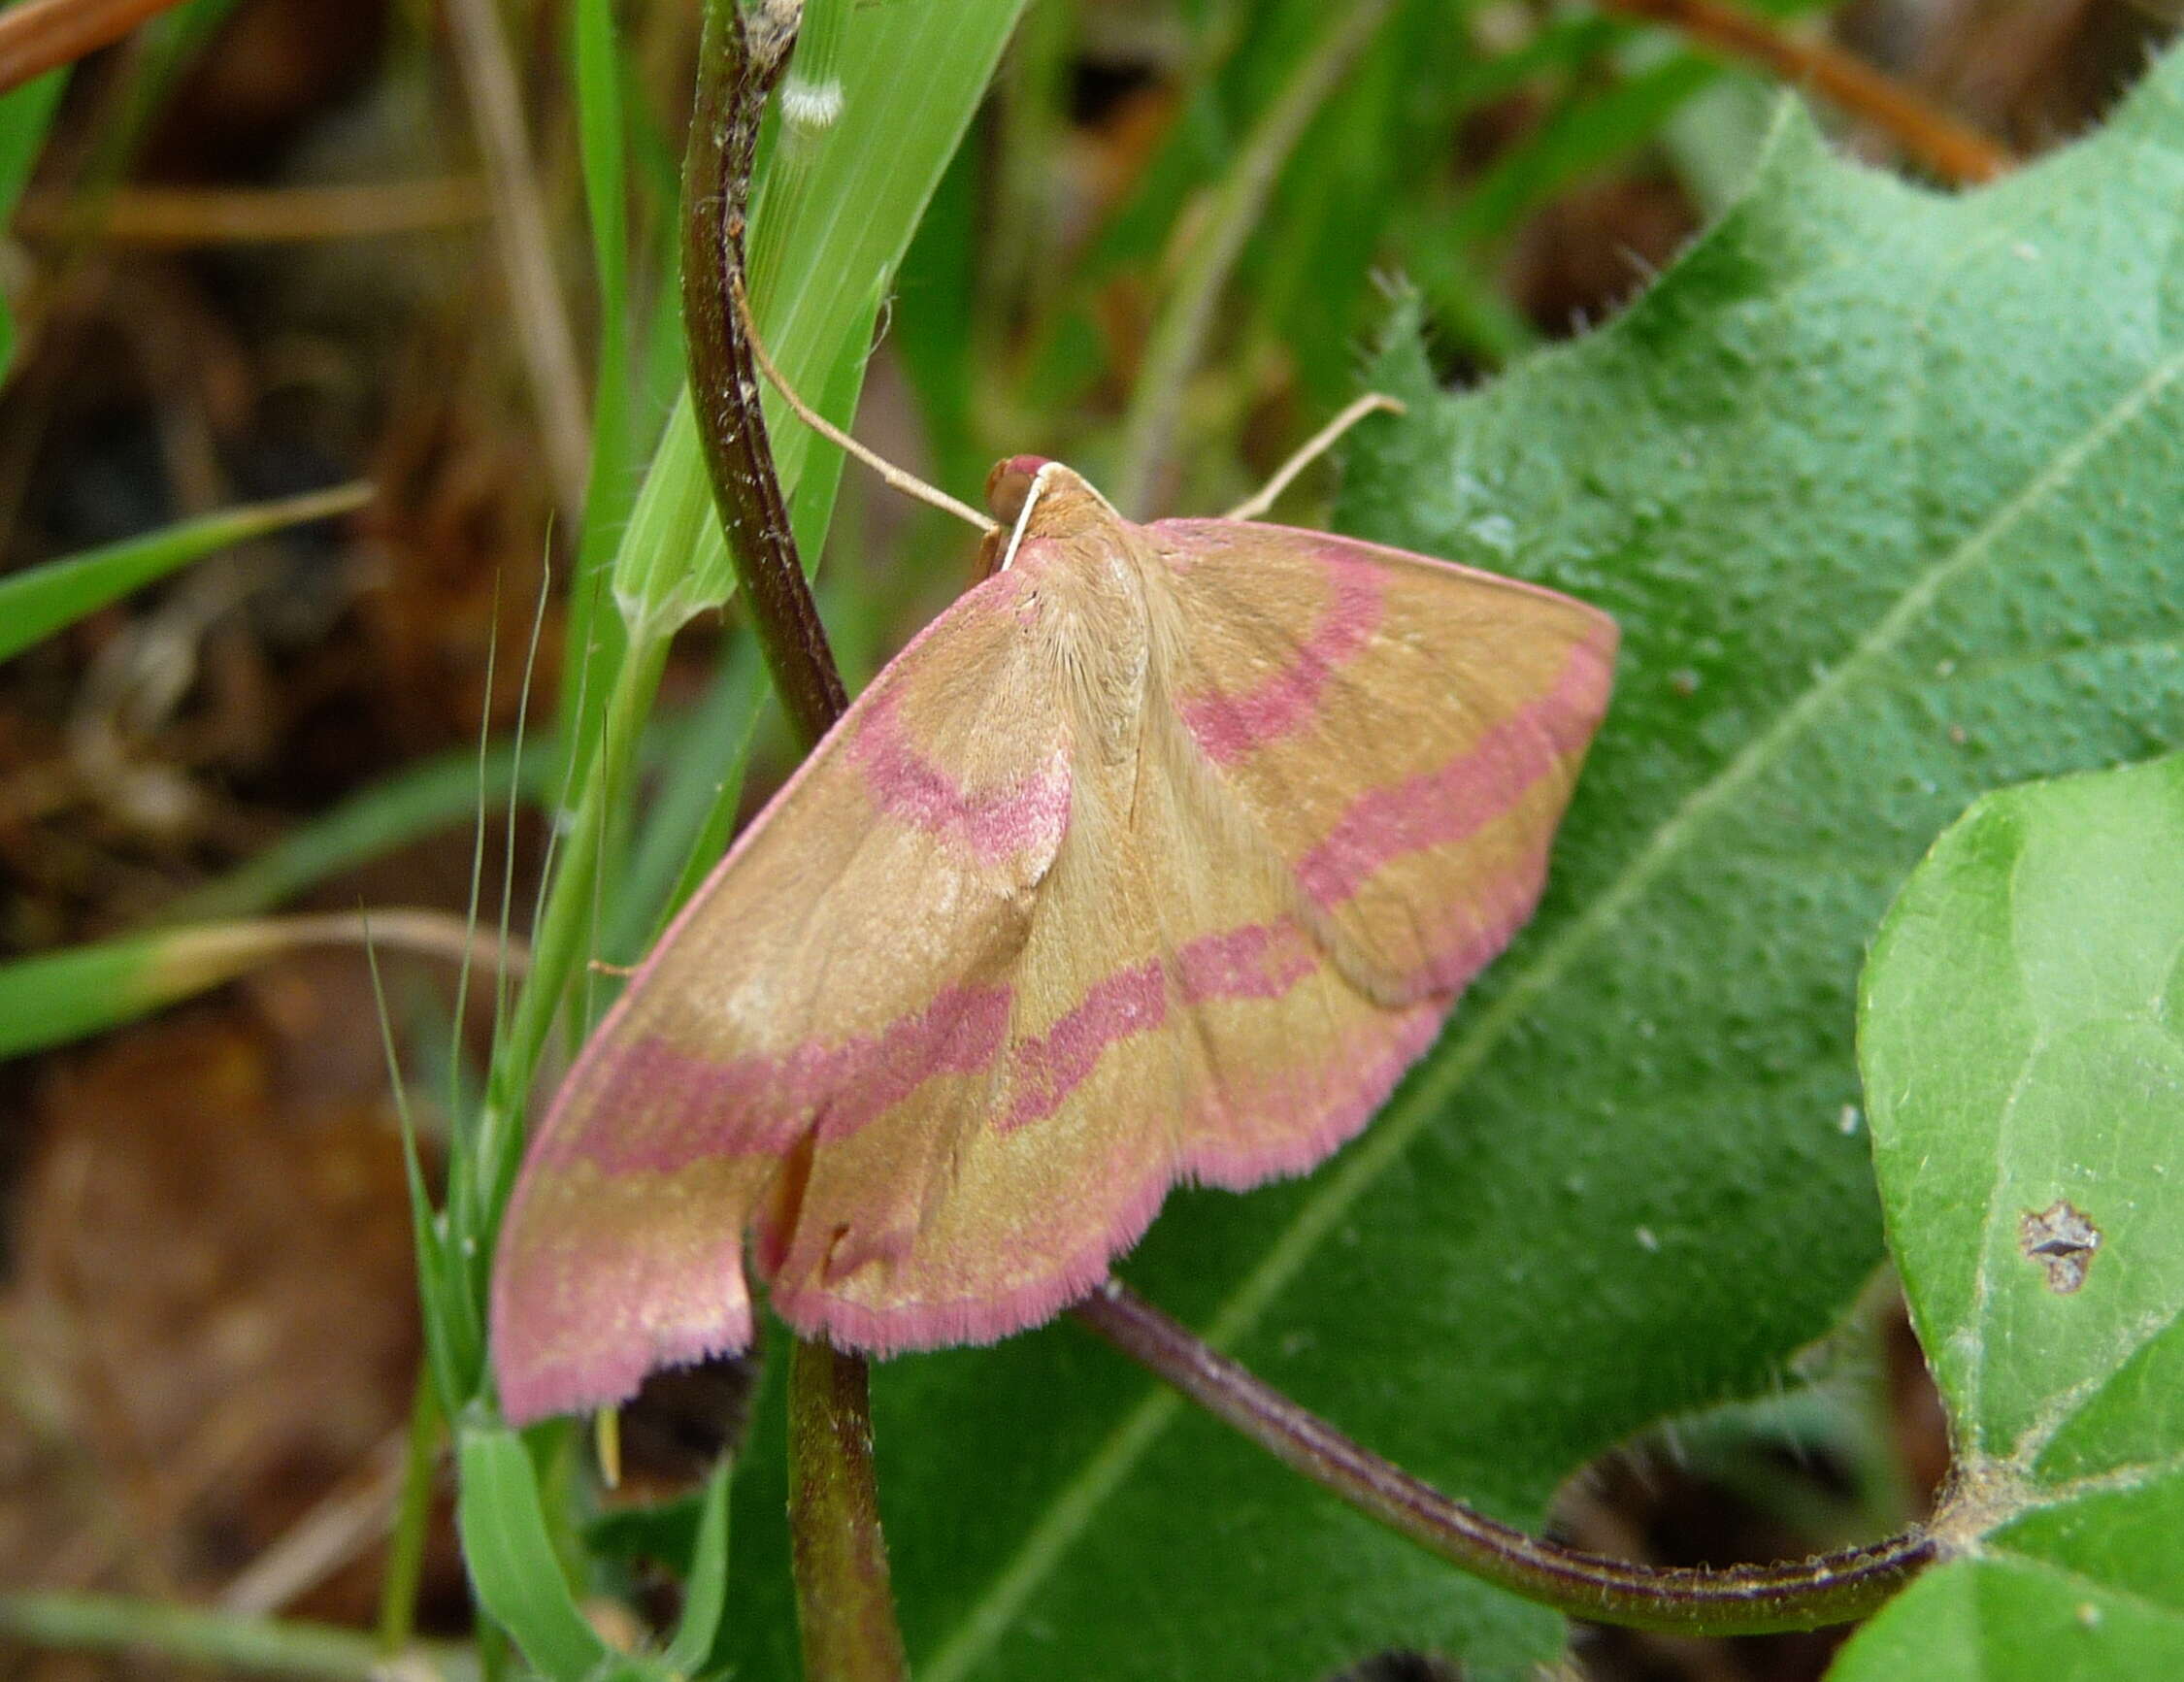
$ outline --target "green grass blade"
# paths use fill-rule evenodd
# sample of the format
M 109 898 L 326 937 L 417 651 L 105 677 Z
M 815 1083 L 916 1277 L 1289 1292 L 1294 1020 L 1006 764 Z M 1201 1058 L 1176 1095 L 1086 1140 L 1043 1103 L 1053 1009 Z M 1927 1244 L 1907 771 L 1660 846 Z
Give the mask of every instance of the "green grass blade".
M 40 151 L 67 80 L 67 71 L 58 69 L 0 98 L 0 226 L 11 218 Z M 12 365 L 15 334 L 13 313 L 0 298 L 0 376 Z
M 947 7 L 851 7 L 840 48 L 843 110 L 811 162 L 803 197 L 781 210 L 792 218 L 779 240 L 778 287 L 754 299 L 765 342 L 789 383 L 832 408 L 844 388 L 843 371 L 860 369 L 868 352 L 872 313 L 904 253 L 923 210 L 975 111 L 1024 0 L 962 0 Z M 670 419 L 617 558 L 613 586 L 627 612 L 660 615 L 672 623 L 727 599 L 732 580 L 686 395 Z M 800 493 L 812 437 L 770 393 L 766 404 L 779 477 L 794 505 L 799 541 L 810 544 L 816 524 Z
M 464 1556 L 480 1604 L 507 1631 L 536 1669 L 554 1682 L 580 1682 L 611 1656 L 608 1649 L 581 1614 L 548 1533 L 536 1470 L 520 1436 L 504 1426 L 466 1424 L 458 1435 L 459 1490 L 457 1519 Z
M 611 0 L 579 0 L 570 16 L 579 141 L 598 301 L 597 377 L 593 396 L 592 452 L 573 583 L 569 595 L 560 715 L 561 738 L 576 763 L 587 756 L 598 727 L 598 702 L 607 692 L 605 678 L 619 656 L 619 625 L 604 607 L 598 583 L 611 564 L 636 494 L 635 438 L 631 415 L 628 175 L 623 58 Z
M 356 483 L 332 490 L 228 510 L 0 578 L 0 660 L 11 658 L 28 646 L 137 588 L 218 549 L 298 525 L 350 511 L 370 499 L 370 487 Z
M 0 1058 L 15 1057 L 104 1030 L 243 973 L 294 942 L 281 923 L 261 920 L 178 930 L 101 942 L 0 964 Z
M 429 836 L 474 820 L 480 805 L 498 805 L 514 789 L 527 802 L 548 797 L 555 775 L 551 745 L 534 747 L 518 769 L 512 743 L 491 744 L 483 755 L 467 748 L 430 759 L 362 790 L 278 840 L 228 875 L 181 896 L 161 908 L 156 920 L 162 926 L 256 915 L 339 874 Z
M 466 957 L 471 945 L 460 926 L 438 912 L 417 910 L 381 912 L 370 922 L 346 914 L 259 918 L 153 931 L 0 964 L 0 1059 L 61 1043 L 124 1022 L 245 973 L 274 957 L 309 944 L 356 944 L 375 934 L 382 945 L 449 960 Z
M 63 1593 L 0 1594 L 0 1635 L 25 1645 L 119 1653 L 143 1652 L 207 1667 L 209 1672 L 241 1671 L 323 1679 L 327 1682 L 369 1682 L 383 1674 L 384 1657 L 369 1634 L 328 1626 L 215 1611 L 125 1596 Z M 434 1672 L 446 1677 L 471 1673 L 466 1652 L 447 1643 L 436 1643 L 421 1657 Z
M 703 1497 L 697 1539 L 686 1583 L 683 1609 L 674 1636 L 664 1655 L 670 1668 L 678 1674 L 696 1674 L 710 1655 L 725 1605 L 729 1564 L 728 1545 L 733 1459 L 723 1458 L 707 1483 Z

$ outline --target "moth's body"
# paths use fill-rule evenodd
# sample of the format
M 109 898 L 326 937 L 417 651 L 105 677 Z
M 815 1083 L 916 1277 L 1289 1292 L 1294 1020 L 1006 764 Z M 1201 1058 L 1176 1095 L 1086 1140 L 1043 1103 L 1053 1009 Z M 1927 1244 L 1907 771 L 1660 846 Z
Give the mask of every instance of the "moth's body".
M 992 1338 L 1040 1320 L 1092 1287 L 1180 1178 L 1240 1187 L 1307 1168 L 1358 1129 L 1433 1037 L 1463 985 L 1531 912 L 1550 837 L 1605 698 L 1615 635 L 1605 616 L 1545 591 L 1318 534 L 1227 521 L 1126 522 L 1069 469 L 1019 460 L 1005 500 L 1025 499 L 997 569 L 891 663 L 693 900 L 572 1072 L 537 1138 L 508 1220 L 495 1278 L 494 1347 L 505 1407 L 518 1419 L 619 1399 L 651 1368 L 746 1344 L 745 1226 L 777 1309 L 803 1331 L 877 1352 Z

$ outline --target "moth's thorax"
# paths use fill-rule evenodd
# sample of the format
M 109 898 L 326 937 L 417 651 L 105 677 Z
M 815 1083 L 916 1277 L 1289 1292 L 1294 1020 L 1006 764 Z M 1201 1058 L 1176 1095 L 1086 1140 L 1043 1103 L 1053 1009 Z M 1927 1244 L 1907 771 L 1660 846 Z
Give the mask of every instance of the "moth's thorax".
M 1141 528 L 1126 520 L 1077 474 L 1057 462 L 1042 462 L 1031 476 L 1003 567 L 1018 574 L 1018 612 L 1061 678 L 1083 702 L 1075 716 L 1098 721 L 1101 752 L 1114 758 L 1135 746 L 1145 698 L 1153 637 L 1147 592 L 1148 567 L 1156 564 Z

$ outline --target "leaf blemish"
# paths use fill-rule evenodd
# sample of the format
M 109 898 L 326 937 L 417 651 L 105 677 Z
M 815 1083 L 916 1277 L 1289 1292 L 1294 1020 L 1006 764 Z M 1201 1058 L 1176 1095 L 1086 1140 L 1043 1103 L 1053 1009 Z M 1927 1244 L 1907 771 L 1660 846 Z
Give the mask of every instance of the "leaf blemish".
M 2019 1245 L 2022 1255 L 2044 1268 L 2047 1288 L 2056 1295 L 2075 1294 L 2084 1284 L 2092 1260 L 2103 1241 L 2100 1229 L 2067 1200 L 2058 1200 L 2043 1211 L 2023 1210 L 2019 1225 Z

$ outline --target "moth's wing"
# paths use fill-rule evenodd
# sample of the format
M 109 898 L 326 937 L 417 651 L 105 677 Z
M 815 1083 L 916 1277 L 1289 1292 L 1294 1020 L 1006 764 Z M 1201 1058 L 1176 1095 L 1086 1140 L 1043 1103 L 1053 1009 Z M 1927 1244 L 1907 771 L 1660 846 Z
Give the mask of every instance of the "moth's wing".
M 895 1149 L 857 1189 L 860 1232 L 908 1233 L 922 1216 L 922 1166 L 983 1110 L 1008 1031 L 1011 973 L 1070 816 L 1071 767 L 1063 717 L 1015 605 L 1023 580 L 1006 573 L 963 596 L 879 676 L 685 907 L 579 1057 L 537 1134 L 506 1216 L 494 1275 L 491 1344 L 504 1410 L 515 1421 L 619 1401 L 652 1369 L 746 1346 L 752 1319 L 741 1250 L 746 1224 L 771 1202 L 793 1213 L 810 1157 L 834 1137 L 869 1137 Z
M 1354 988 L 1298 918 L 1289 873 L 1268 843 L 1213 787 L 1177 725 L 1157 715 L 1147 720 L 1141 753 L 1112 766 L 1076 758 L 1073 822 L 1039 902 L 1018 969 L 1008 1053 L 981 1125 L 956 1134 L 913 1241 L 885 1250 L 834 1240 L 857 1222 L 861 1191 L 894 1155 L 915 1147 L 893 1118 L 815 1151 L 795 1236 L 770 1242 L 774 1305 L 801 1330 L 877 1352 L 993 1339 L 1040 1322 L 1093 1288 L 1149 1223 L 1171 1184 L 1191 1177 L 1238 1187 L 1308 1167 L 1363 1125 L 1437 1030 L 1448 1001 L 1436 997 L 1390 1008 Z
M 1176 519 L 1147 528 L 1173 580 L 1184 634 L 1174 708 L 1214 775 L 1241 803 L 1291 870 L 1306 915 L 1354 980 L 1388 1005 L 1456 994 L 1530 916 L 1544 881 L 1548 848 L 1607 700 L 1617 636 L 1613 621 L 1593 608 L 1536 586 L 1326 534 L 1243 522 Z

